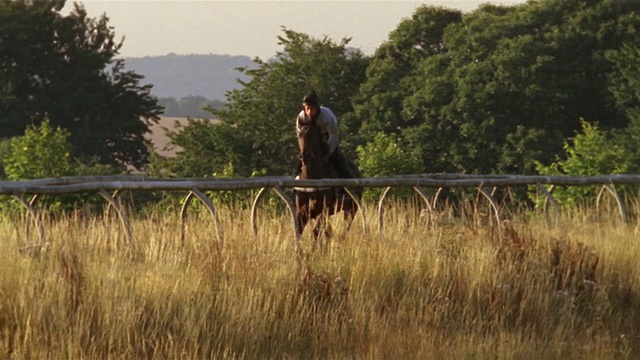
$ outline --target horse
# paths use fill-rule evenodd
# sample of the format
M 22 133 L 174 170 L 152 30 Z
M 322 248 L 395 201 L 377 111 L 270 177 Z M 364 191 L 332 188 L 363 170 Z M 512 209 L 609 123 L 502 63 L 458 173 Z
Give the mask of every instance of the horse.
M 330 239 L 333 234 L 330 225 L 325 226 L 327 217 L 342 211 L 347 222 L 346 232 L 348 231 L 354 219 L 358 209 L 358 203 L 341 188 L 304 188 L 294 187 L 298 226 L 297 234 L 302 235 L 305 227 L 311 220 L 315 220 L 315 225 L 313 229 L 314 243 L 314 249 L 324 227 L 324 234 Z M 312 179 L 333 178 L 337 177 L 337 172 L 323 155 L 326 146 L 322 141 L 322 135 L 318 127 L 314 123 L 301 125 L 298 137 L 298 142 L 302 166 L 299 179 Z M 360 171 L 353 161 L 347 160 L 348 165 L 354 177 L 361 177 Z M 362 196 L 362 188 L 356 188 L 351 192 L 360 200 Z

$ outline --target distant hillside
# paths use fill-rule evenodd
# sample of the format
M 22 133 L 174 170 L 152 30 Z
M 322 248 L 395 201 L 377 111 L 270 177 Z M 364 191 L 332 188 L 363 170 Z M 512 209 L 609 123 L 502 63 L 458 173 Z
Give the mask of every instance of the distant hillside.
M 249 80 L 235 69 L 239 67 L 251 67 L 256 66 L 249 56 L 210 55 L 182 55 L 170 54 L 165 56 L 154 56 L 138 58 L 125 58 L 125 65 L 127 70 L 131 70 L 145 77 L 140 84 L 153 84 L 152 95 L 161 98 L 173 98 L 178 99 L 191 96 L 201 96 L 208 99 L 225 101 L 225 91 L 239 89 L 238 79 Z

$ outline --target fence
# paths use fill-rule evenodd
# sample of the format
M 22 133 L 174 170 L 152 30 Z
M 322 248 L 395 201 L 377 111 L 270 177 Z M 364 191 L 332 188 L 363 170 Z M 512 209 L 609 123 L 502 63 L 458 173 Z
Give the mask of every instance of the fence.
M 494 198 L 495 189 L 502 187 L 535 186 L 546 196 L 547 204 L 553 207 L 557 217 L 560 211 L 552 193 L 554 186 L 577 186 L 600 185 L 601 189 L 597 196 L 597 205 L 605 192 L 611 194 L 616 201 L 619 213 L 623 221 L 627 221 L 626 209 L 623 201 L 615 189 L 615 185 L 640 184 L 640 175 L 568 176 L 473 175 L 462 174 L 417 174 L 385 177 L 349 179 L 296 180 L 289 177 L 212 178 L 161 179 L 137 176 L 107 176 L 51 178 L 21 181 L 0 181 L 0 194 L 11 195 L 21 203 L 37 226 L 41 246 L 47 242 L 43 223 L 35 208 L 36 201 L 44 195 L 92 192 L 97 192 L 115 209 L 124 228 L 129 246 L 134 247 L 134 239 L 128 218 L 118 199 L 118 195 L 122 190 L 141 191 L 188 191 L 180 212 L 182 240 L 185 235 L 185 222 L 188 206 L 193 198 L 197 198 L 205 205 L 215 221 L 218 239 L 222 242 L 223 236 L 219 219 L 213 202 L 205 195 L 203 191 L 245 190 L 260 189 L 253 202 L 251 213 L 251 220 L 254 236 L 258 236 L 256 217 L 259 202 L 268 190 L 273 190 L 285 204 L 291 217 L 296 241 L 298 244 L 301 235 L 298 231 L 295 203 L 283 189 L 291 189 L 295 187 L 346 187 L 349 194 L 355 198 L 348 188 L 359 187 L 385 188 L 378 202 L 379 231 L 382 235 L 384 204 L 390 189 L 398 187 L 405 187 L 413 189 L 425 203 L 427 211 L 432 212 L 437 201 L 438 195 L 443 188 L 475 188 L 489 203 L 499 228 L 501 221 L 500 206 Z M 362 204 L 356 199 L 364 231 L 367 232 Z M 435 196 L 430 200 L 423 188 L 436 188 Z

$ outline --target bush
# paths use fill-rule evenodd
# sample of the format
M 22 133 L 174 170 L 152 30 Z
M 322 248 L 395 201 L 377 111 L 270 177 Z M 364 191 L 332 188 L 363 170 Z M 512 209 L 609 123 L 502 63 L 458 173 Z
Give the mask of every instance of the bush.
M 22 180 L 83 175 L 102 175 L 114 174 L 119 171 L 113 166 L 100 164 L 94 159 L 90 159 L 87 163 L 75 162 L 71 159 L 70 154 L 72 146 L 69 140 L 70 133 L 66 130 L 59 127 L 53 128 L 47 119 L 39 126 L 33 125 L 27 128 L 24 135 L 12 138 L 2 143 L 0 150 L 3 160 L 2 165 L 6 179 L 15 181 Z M 50 195 L 42 198 L 41 205 L 54 212 L 69 211 L 77 208 L 80 203 L 86 210 L 87 206 L 93 211 L 100 211 L 105 203 L 98 194 L 70 194 L 68 195 Z M 6 196 L 6 200 L 0 201 L 0 208 L 9 213 L 21 212 L 23 209 Z
M 362 146 L 357 146 L 358 164 L 364 177 L 368 177 L 387 176 L 409 174 L 415 174 L 424 172 L 424 168 L 422 160 L 422 148 L 413 144 L 403 143 L 402 140 L 395 135 L 391 134 L 378 133 L 373 140 Z M 363 199 L 378 199 L 383 190 L 376 188 L 371 188 L 364 190 Z M 403 192 L 402 195 L 407 195 L 407 192 Z
M 592 176 L 611 174 L 621 174 L 634 172 L 637 167 L 633 164 L 634 158 L 633 154 L 629 154 L 622 141 L 616 141 L 611 134 L 598 128 L 597 124 L 581 120 L 582 132 L 565 142 L 564 148 L 567 157 L 556 161 L 548 166 L 538 162 L 536 164 L 537 171 L 543 175 L 559 175 Z M 570 206 L 594 200 L 600 186 L 571 186 L 571 187 L 555 189 L 553 195 L 560 204 Z M 631 191 L 631 185 L 617 189 L 622 193 Z M 534 197 L 537 205 L 543 200 Z

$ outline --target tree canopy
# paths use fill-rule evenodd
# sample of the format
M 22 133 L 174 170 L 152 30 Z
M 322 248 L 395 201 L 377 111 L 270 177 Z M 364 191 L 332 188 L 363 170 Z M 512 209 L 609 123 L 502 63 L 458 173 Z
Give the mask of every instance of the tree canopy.
M 423 57 L 418 63 L 395 75 L 396 80 L 368 78 L 368 87 L 377 89 L 376 96 L 363 96 L 356 109 L 371 109 L 379 114 L 363 118 L 363 128 L 382 128 L 399 132 L 411 143 L 422 145 L 424 152 L 426 170 L 432 172 L 507 173 L 535 173 L 535 161 L 549 162 L 562 152 L 564 140 L 580 129 L 580 118 L 599 122 L 603 129 L 625 128 L 629 119 L 620 113 L 608 88 L 610 76 L 615 73 L 613 64 L 604 57 L 608 51 L 620 48 L 626 38 L 637 36 L 640 17 L 630 10 L 638 8 L 638 4 L 613 0 L 597 1 L 575 1 L 543 0 L 510 7 L 485 4 L 472 12 L 449 22 L 441 34 L 439 50 Z M 408 45 L 391 36 L 389 41 L 379 48 L 370 63 L 375 64 L 388 57 L 386 49 Z M 381 110 L 376 99 L 397 93 L 397 88 L 403 89 L 407 96 L 402 96 Z M 428 21 L 418 15 L 402 25 L 417 28 Z M 427 19 L 445 15 L 444 11 L 418 9 L 416 14 L 431 12 Z M 384 83 L 403 83 L 385 92 Z M 392 114 L 378 115 L 395 108 Z
M 84 8 L 77 4 L 69 15 L 63 16 L 59 13 L 65 4 L 65 0 L 29 1 L 0 1 L 0 139 L 22 135 L 29 126 L 41 124 L 45 119 L 49 119 L 52 127 L 67 129 L 72 147 L 71 154 L 73 158 L 91 160 L 97 159 L 100 163 L 141 168 L 148 162 L 149 153 L 144 134 L 148 132 L 150 123 L 159 119 L 162 109 L 150 94 L 151 85 L 141 85 L 142 76 L 130 71 L 124 71 L 124 60 L 117 58 L 122 42 L 115 41 L 115 34 L 105 15 L 97 19 L 88 17 Z
M 483 5 L 469 13 L 433 6 L 421 6 L 395 29 L 370 58 L 349 46 L 350 39 L 315 38 L 284 28 L 278 39 L 284 49 L 267 62 L 255 58 L 255 67 L 241 69 L 241 88 L 228 92 L 225 106 L 208 109 L 220 121 L 191 120 L 187 126 L 169 134 L 172 144 L 180 149 L 178 156 L 168 162 L 171 172 L 184 176 L 209 176 L 231 169 L 240 177 L 257 172 L 275 175 L 292 173 L 297 156 L 294 121 L 303 95 L 313 89 L 320 93 L 322 104 L 330 107 L 338 115 L 344 153 L 358 157 L 357 149 L 375 149 L 381 134 L 391 136 L 403 154 L 421 154 L 422 168 L 429 172 L 500 173 L 530 174 L 538 171 L 536 164 L 549 164 L 557 160 L 584 123 L 598 122 L 598 131 L 618 142 L 627 155 L 637 156 L 640 137 L 640 73 L 635 65 L 640 57 L 640 2 L 615 0 L 539 0 L 515 6 Z M 157 120 L 163 109 L 150 94 L 151 85 L 141 85 L 142 76 L 124 69 L 124 60 L 117 57 L 123 41 L 118 42 L 106 16 L 90 19 L 82 6 L 76 4 L 69 16 L 60 15 L 65 0 L 29 1 L 0 1 L 0 139 L 15 137 L 48 119 L 52 127 L 66 130 L 71 144 L 70 157 L 89 162 L 143 168 L 149 159 L 148 146 L 144 136 L 152 122 Z
M 286 29 L 279 39 L 284 48 L 273 61 L 266 62 L 256 59 L 257 68 L 242 71 L 251 78 L 229 94 L 226 108 L 213 111 L 221 120 L 221 126 L 203 122 L 193 123 L 182 134 L 174 133 L 171 139 L 185 151 L 173 162 L 174 172 L 188 176 L 200 176 L 221 171 L 231 163 L 240 176 L 264 169 L 270 174 L 289 174 L 297 154 L 293 121 L 303 94 L 310 89 L 317 89 L 323 100 L 338 115 L 344 152 L 351 156 L 359 155 L 369 161 L 377 158 L 366 153 L 367 149 L 375 149 L 383 134 L 392 138 L 399 154 L 421 154 L 422 166 L 415 167 L 429 172 L 496 173 L 528 174 L 537 173 L 541 164 L 551 164 L 566 155 L 565 149 L 586 123 L 596 123 L 603 137 L 619 143 L 627 156 L 637 157 L 640 138 L 640 73 L 635 65 L 640 57 L 640 2 L 613 0 L 539 0 L 515 6 L 484 5 L 469 13 L 433 6 L 421 6 L 395 29 L 370 58 L 348 48 L 348 38 L 337 44 L 327 38 L 317 39 Z M 373 177 L 387 172 L 377 166 Z M 594 146 L 605 146 L 606 142 L 594 142 Z M 208 159 L 196 164 L 193 158 Z
M 338 44 L 327 38 L 318 39 L 285 28 L 278 39 L 284 50 L 267 63 L 255 58 L 257 68 L 240 70 L 251 78 L 242 84 L 242 88 L 229 92 L 227 108 L 211 110 L 221 122 L 217 124 L 206 121 L 192 120 L 183 130 L 169 133 L 173 144 L 183 148 L 173 161 L 172 172 L 184 176 L 209 176 L 224 169 L 231 163 L 237 176 L 248 176 L 255 171 L 265 171 L 268 175 L 292 174 L 298 153 L 295 137 L 295 119 L 301 108 L 302 98 L 306 92 L 315 89 L 320 95 L 322 104 L 327 104 L 337 115 L 352 112 L 351 101 L 364 77 L 364 72 L 367 62 L 361 52 L 347 47 L 350 39 L 344 39 Z

